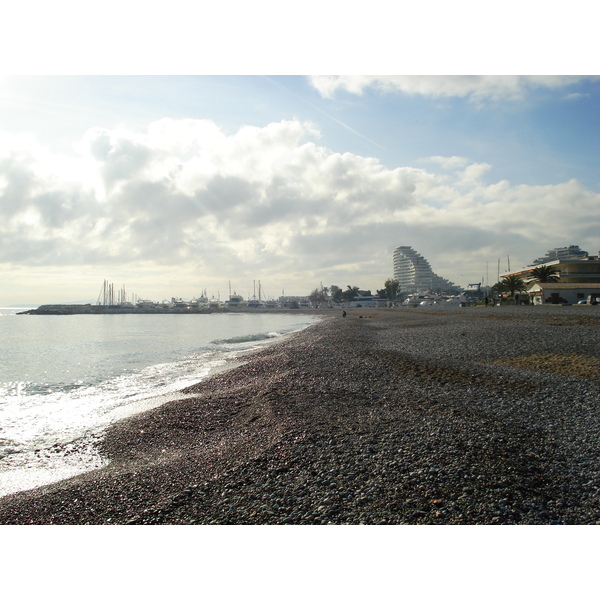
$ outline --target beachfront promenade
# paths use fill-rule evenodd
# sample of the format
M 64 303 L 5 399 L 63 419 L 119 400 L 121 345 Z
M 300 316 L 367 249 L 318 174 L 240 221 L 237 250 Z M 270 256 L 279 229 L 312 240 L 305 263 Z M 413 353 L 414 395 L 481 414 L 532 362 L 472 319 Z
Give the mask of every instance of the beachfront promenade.
M 600 522 L 600 468 L 598 444 L 600 437 L 600 309 L 590 306 L 532 306 L 371 310 L 349 310 L 346 319 L 337 311 L 323 311 L 324 321 L 254 354 L 243 364 L 190 388 L 188 397 L 118 423 L 107 431 L 100 449 L 112 461 L 107 467 L 57 484 L 0 499 L 0 523 L 185 524 L 590 524 Z

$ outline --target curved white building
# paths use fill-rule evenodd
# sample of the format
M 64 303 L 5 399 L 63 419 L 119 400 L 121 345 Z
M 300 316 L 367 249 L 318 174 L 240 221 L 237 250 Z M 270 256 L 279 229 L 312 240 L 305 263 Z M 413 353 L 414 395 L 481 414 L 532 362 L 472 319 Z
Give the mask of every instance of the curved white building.
M 436 275 L 433 271 L 427 260 L 419 254 L 410 246 L 401 246 L 396 248 L 393 254 L 393 269 L 394 277 L 400 284 L 400 292 L 407 293 L 433 291 L 435 292 L 446 291 L 457 288 L 453 283 L 443 278 Z

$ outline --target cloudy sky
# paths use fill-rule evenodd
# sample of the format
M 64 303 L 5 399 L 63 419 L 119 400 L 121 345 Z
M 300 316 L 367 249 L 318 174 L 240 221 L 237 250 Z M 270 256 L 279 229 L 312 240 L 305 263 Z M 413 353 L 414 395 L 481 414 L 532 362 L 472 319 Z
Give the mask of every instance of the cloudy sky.
M 599 112 L 600 78 L 582 75 L 409 75 L 401 76 L 225 74 L 190 75 L 38 74 L 30 68 L 0 76 L 0 305 L 97 300 L 104 278 L 144 298 L 194 297 L 204 290 L 225 300 L 230 286 L 246 297 L 259 279 L 268 296 L 306 294 L 319 285 L 354 285 L 376 291 L 392 273 L 392 252 L 398 245 L 410 245 L 427 258 L 436 273 L 460 285 L 497 280 L 498 258 L 504 271 L 509 255 L 511 267 L 527 264 L 553 247 L 575 244 L 595 255 L 600 249 Z

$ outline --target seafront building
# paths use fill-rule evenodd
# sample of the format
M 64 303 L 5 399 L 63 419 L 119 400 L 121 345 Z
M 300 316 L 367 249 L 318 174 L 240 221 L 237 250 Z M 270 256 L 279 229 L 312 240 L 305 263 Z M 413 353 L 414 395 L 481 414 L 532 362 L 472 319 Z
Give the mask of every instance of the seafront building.
M 534 283 L 528 289 L 529 296 L 534 304 L 560 304 L 565 303 L 572 304 L 580 302 L 591 302 L 595 299 L 600 298 L 600 252 L 595 256 L 589 256 L 588 252 L 580 250 L 578 246 L 570 246 L 563 248 L 556 248 L 547 252 L 546 256 L 549 260 L 540 263 L 538 258 L 532 265 L 507 272 L 501 275 L 502 278 L 512 275 L 517 275 L 525 281 L 532 280 L 534 270 L 539 267 L 552 266 L 557 272 L 558 282 Z
M 410 246 L 398 246 L 393 253 L 393 275 L 400 285 L 400 289 L 402 293 L 417 293 L 431 291 L 435 292 L 450 291 L 457 291 L 458 289 L 452 282 L 437 275 L 433 271 L 428 261 Z
M 528 290 L 529 295 L 533 304 L 577 304 L 581 303 L 590 304 L 598 303 L 600 300 L 600 283 L 565 283 L 550 282 L 546 283 L 534 283 Z

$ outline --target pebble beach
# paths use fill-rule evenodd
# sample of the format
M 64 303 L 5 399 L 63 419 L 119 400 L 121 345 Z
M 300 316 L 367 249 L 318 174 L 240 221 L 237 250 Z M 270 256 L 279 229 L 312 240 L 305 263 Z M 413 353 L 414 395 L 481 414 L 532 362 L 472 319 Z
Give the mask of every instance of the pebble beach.
M 111 462 L 105 467 L 61 482 L 0 498 L 0 524 L 441 524 L 546 524 L 587 525 L 600 523 L 600 309 L 593 306 L 492 306 L 459 308 L 350 309 L 345 319 L 338 310 L 321 311 L 322 321 L 246 357 L 243 363 L 187 389 L 185 397 L 114 424 L 95 443 L 100 454 Z

